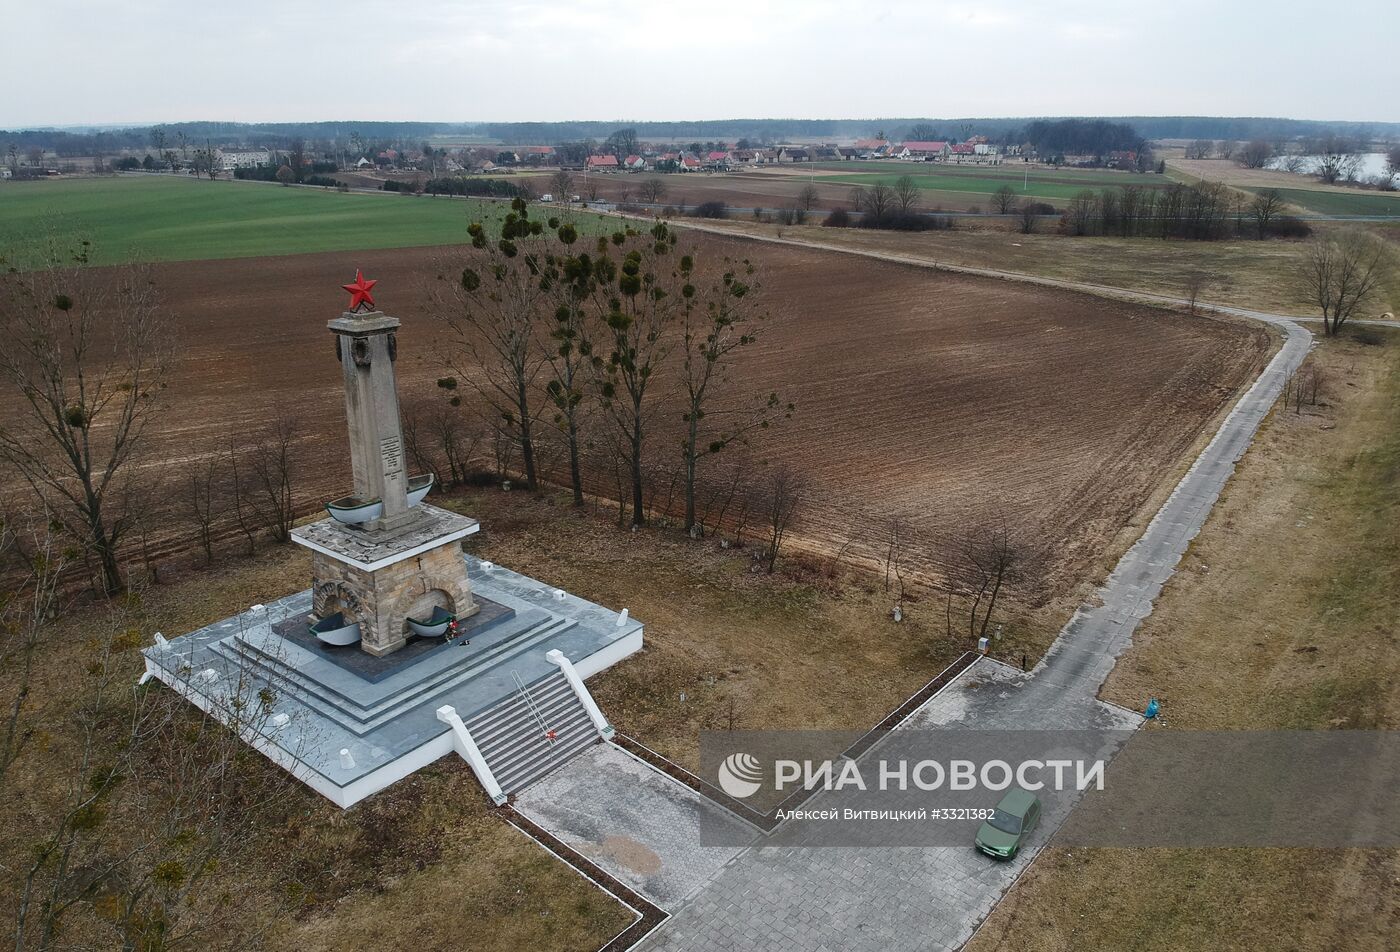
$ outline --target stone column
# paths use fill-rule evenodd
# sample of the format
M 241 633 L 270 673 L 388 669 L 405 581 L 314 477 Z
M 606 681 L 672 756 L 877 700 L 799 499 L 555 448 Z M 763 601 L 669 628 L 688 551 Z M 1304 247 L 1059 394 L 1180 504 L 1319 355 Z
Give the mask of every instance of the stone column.
M 394 368 L 398 319 L 376 312 L 346 312 L 327 325 L 336 336 L 337 355 L 343 370 L 347 420 L 355 494 L 366 499 L 380 498 L 384 505 L 383 517 L 366 528 L 395 528 L 412 518 L 407 505 L 407 476 Z

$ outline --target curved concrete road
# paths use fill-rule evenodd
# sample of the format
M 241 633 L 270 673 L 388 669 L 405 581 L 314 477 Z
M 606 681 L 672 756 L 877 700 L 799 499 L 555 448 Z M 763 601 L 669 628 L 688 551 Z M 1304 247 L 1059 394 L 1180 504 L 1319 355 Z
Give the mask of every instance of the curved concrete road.
M 1013 863 L 993 863 L 971 848 L 808 847 L 781 845 L 783 837 L 763 837 L 725 857 L 657 833 L 654 814 L 669 815 L 676 810 L 646 805 L 625 791 L 635 790 L 635 778 L 600 761 L 577 769 L 600 775 L 570 781 L 575 792 L 599 786 L 603 796 L 569 796 L 570 811 L 542 810 L 537 820 L 566 839 L 583 843 L 649 842 L 657 873 L 647 881 L 600 848 L 594 858 L 659 901 L 672 917 L 641 944 L 648 950 L 769 950 L 776 952 L 951 950 L 962 947 L 1064 818 L 1050 813 L 1028 847 Z M 1283 343 L 1258 378 L 1239 399 L 1143 533 L 1098 590 L 1094 601 L 1075 612 L 1038 666 L 1026 674 L 984 658 L 914 713 L 901 727 L 928 729 L 957 726 L 1002 729 L 1134 728 L 1140 716 L 1097 700 L 1100 688 L 1203 523 L 1258 428 L 1311 347 L 1312 334 L 1288 317 L 1217 305 L 1212 309 L 1268 323 L 1282 331 Z M 956 268 L 893 254 L 835 249 L 812 242 L 754 236 L 759 240 L 1125 298 L 1186 304 L 1170 297 L 984 269 Z M 675 783 L 676 790 L 657 789 L 657 803 L 694 796 Z M 732 235 L 719 229 L 692 226 L 700 230 Z M 684 888 L 668 887 L 668 876 Z
M 969 847 L 918 849 L 765 847 L 762 839 L 729 861 L 644 945 L 653 950 L 751 949 L 789 952 L 867 949 L 876 952 L 961 948 L 1063 818 L 1049 816 L 1029 849 L 1013 863 L 993 864 Z M 1097 700 L 1100 688 L 1203 523 L 1259 427 L 1310 348 L 1313 334 L 1287 317 L 1217 304 L 1212 309 L 1271 324 L 1282 332 L 1284 343 L 1230 412 L 1143 533 L 1096 592 L 1094 601 L 1075 612 L 1040 663 L 1027 675 L 985 659 L 972 667 L 984 689 L 972 690 L 967 672 L 900 726 L 927 729 L 948 726 L 1017 729 L 1135 727 L 1141 718 Z M 946 270 L 1005 278 L 1104 295 L 1186 304 L 1170 297 L 1002 272 L 937 266 Z M 878 259 L 930 267 L 930 262 L 881 253 L 864 253 Z M 833 251 L 817 243 L 760 238 Z

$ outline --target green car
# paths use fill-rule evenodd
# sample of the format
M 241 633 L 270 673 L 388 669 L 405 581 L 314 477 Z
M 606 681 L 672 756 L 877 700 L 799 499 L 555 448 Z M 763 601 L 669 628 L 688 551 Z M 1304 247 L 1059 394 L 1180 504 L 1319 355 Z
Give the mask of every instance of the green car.
M 1023 790 L 1015 789 L 1005 795 L 995 809 L 991 818 L 983 822 L 975 837 L 975 846 L 983 852 L 998 859 L 1010 859 L 1016 856 L 1023 842 L 1037 826 L 1041 816 L 1041 803 L 1036 796 Z

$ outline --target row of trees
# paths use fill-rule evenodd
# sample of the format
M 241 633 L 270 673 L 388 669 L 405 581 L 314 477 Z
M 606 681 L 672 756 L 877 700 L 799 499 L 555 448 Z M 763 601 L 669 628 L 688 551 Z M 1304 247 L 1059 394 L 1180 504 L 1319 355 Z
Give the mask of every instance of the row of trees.
M 1209 143 L 1195 142 L 1187 151 L 1187 158 L 1208 158 L 1212 155 L 1234 160 L 1244 167 L 1258 169 L 1275 166 L 1282 170 L 1298 174 L 1314 174 L 1323 183 L 1362 182 L 1367 144 L 1364 140 L 1340 135 L 1327 135 L 1305 139 L 1292 148 L 1288 143 L 1252 140 L 1238 147 L 1231 143 L 1222 142 L 1211 148 Z M 1386 189 L 1396 188 L 1395 180 L 1400 174 L 1400 146 L 1391 145 L 1386 151 L 1386 163 L 1377 184 Z
M 585 418 L 594 413 L 607 424 L 626 467 L 631 524 L 646 523 L 645 468 L 654 414 L 664 405 L 676 415 L 662 429 L 680 432 L 677 449 L 683 468 L 684 529 L 697 532 L 697 475 L 701 462 L 793 411 L 774 394 L 756 402 L 731 397 L 728 375 L 733 354 L 754 342 L 762 313 L 755 309 L 754 269 L 749 262 L 725 260 L 716 267 L 701 267 L 692 253 L 678 247 L 678 235 L 661 221 L 642 231 L 628 227 L 589 242 L 570 221 L 531 219 L 526 203 L 518 198 L 502 222 L 470 225 L 472 251 L 463 267 L 445 263 L 436 301 L 448 317 L 454 343 L 441 356 L 458 378 L 468 382 L 492 409 L 494 425 L 516 446 L 527 487 L 534 490 L 542 479 L 537 442 L 541 426 L 559 433 L 567 449 L 569 484 L 577 506 L 585 501 L 581 435 Z
M 1304 237 L 1309 231 L 1305 223 L 1284 214 L 1284 201 L 1277 190 L 1267 189 L 1252 196 L 1217 183 L 1201 182 L 1188 185 L 1172 184 L 1158 190 L 1133 186 L 1098 191 L 1084 190 L 1072 197 L 1061 219 L 1060 230 L 1069 235 L 1112 235 L 1122 237 L 1150 237 L 1201 240 L 1217 240 L 1234 237 Z

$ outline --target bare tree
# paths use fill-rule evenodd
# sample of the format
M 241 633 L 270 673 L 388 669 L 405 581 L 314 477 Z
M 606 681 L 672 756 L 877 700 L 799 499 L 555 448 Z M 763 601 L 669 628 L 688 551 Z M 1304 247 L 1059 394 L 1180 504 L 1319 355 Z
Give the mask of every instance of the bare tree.
M 645 203 L 654 205 L 660 203 L 667 191 L 666 183 L 662 179 L 655 177 L 651 177 L 642 182 L 639 192 L 641 200 Z
M 1358 144 L 1350 138 L 1334 135 L 1327 135 L 1310 144 L 1310 151 L 1314 154 L 1315 172 L 1321 181 L 1329 184 L 1352 179 L 1360 167 L 1361 159 Z
M 251 502 L 261 524 L 278 544 L 291 542 L 291 529 L 295 526 L 295 504 L 294 489 L 297 466 L 296 447 L 299 437 L 297 420 L 284 414 L 269 422 L 257 436 L 248 453 L 248 470 L 252 487 Z
M 247 554 L 251 556 L 256 552 L 257 535 L 260 530 L 259 516 L 253 500 L 254 486 L 247 462 L 243 458 L 241 450 L 230 437 L 224 454 L 229 474 L 229 510 L 233 516 L 235 524 L 247 542 Z
M 1279 190 L 1270 188 L 1262 190 L 1255 195 L 1249 206 L 1249 213 L 1254 223 L 1257 238 L 1262 239 L 1266 237 L 1272 224 L 1282 212 L 1284 201 Z
M 171 338 L 158 305 L 154 284 L 147 269 L 131 266 L 100 273 L 87 269 L 89 244 L 67 253 L 51 238 L 37 251 L 38 267 L 0 276 L 0 331 L 7 343 L 0 351 L 0 382 L 12 390 L 10 423 L 0 427 L 0 457 L 16 469 L 38 499 L 97 560 L 102 590 L 113 594 L 124 587 L 117 552 L 132 519 L 127 506 L 136 476 L 130 462 L 143 450 L 147 425 L 158 411 L 172 354 Z
M 862 213 L 867 223 L 875 227 L 887 222 L 897 205 L 897 198 L 894 189 L 881 183 L 868 187 L 857 187 L 852 190 L 852 198 L 857 207 Z
M 1209 272 L 1200 270 L 1193 270 L 1186 273 L 1183 279 L 1183 287 L 1184 297 L 1188 305 L 1189 312 L 1193 314 L 1197 313 L 1199 298 L 1206 289 L 1215 283 L 1217 279 L 1215 275 Z
M 1029 200 L 1025 200 L 1020 204 L 1019 211 L 1018 223 L 1020 234 L 1027 235 L 1035 233 L 1038 221 L 1038 210 L 1035 203 Z
M 632 524 L 645 524 L 643 457 L 650 409 L 649 395 L 673 347 L 673 336 L 695 269 L 692 255 L 675 255 L 676 233 L 659 220 L 644 234 L 619 233 L 615 238 L 618 248 L 627 249 L 620 265 L 608 264 L 600 288 L 608 309 L 591 320 L 588 343 L 601 406 L 622 433 L 630 465 Z
M 560 168 L 551 177 L 550 182 L 554 200 L 567 203 L 572 201 L 572 196 L 574 179 L 572 174 L 568 169 Z
M 1198 139 L 1188 144 L 1185 150 L 1185 159 L 1204 159 L 1209 158 L 1212 153 L 1213 144 L 1210 140 Z
M 534 492 L 538 487 L 534 425 L 543 408 L 538 405 L 537 381 L 546 361 L 536 337 L 547 298 L 539 278 L 544 251 L 531 245 L 544 231 L 543 222 L 529 220 L 526 201 L 516 198 L 500 227 L 499 238 L 493 242 L 480 222 L 469 225 L 472 248 L 478 252 L 460 272 L 460 281 L 448 283 L 450 297 L 444 301 L 440 292 L 436 295 L 448 313 L 447 322 L 457 345 L 441 354 L 450 367 L 477 390 L 496 413 L 495 425 L 513 438 L 520 450 L 527 487 Z
M 916 214 L 922 199 L 922 191 L 913 177 L 909 175 L 902 175 L 894 182 L 894 206 L 902 217 Z
M 1260 169 L 1266 167 L 1275 155 L 1274 147 L 1266 140 L 1256 139 L 1245 144 L 1238 154 L 1238 160 L 1241 165 L 1247 168 Z
M 186 521 L 193 530 L 207 563 L 212 563 L 215 526 L 223 514 L 228 500 L 221 455 L 209 454 L 187 464 L 177 478 L 176 499 Z
M 1065 218 L 1071 234 L 1081 236 L 1090 234 L 1093 230 L 1098 216 L 1099 204 L 1099 197 L 1093 192 L 1089 190 L 1082 190 L 1072 197 Z
M 901 515 L 896 515 L 887 520 L 883 549 L 884 581 L 884 590 L 886 594 L 894 593 L 895 603 L 892 610 L 895 621 L 903 621 L 903 603 L 906 595 L 905 576 L 906 560 L 913 542 L 913 532 L 908 519 Z
M 1320 309 L 1326 336 L 1335 336 L 1344 324 L 1372 299 L 1385 277 L 1393 267 L 1392 255 L 1384 242 L 1369 233 L 1355 229 L 1345 229 L 1333 235 L 1318 236 L 1310 241 L 1302 263 L 1302 280 L 1310 301 Z
M 1236 144 L 1233 140 L 1223 139 L 1215 143 L 1215 152 L 1218 157 L 1227 161 L 1233 159 L 1236 151 Z
M 613 268 L 611 261 L 586 254 L 574 254 L 572 249 L 579 236 L 573 224 L 563 223 L 555 232 L 564 250 L 562 254 L 547 256 L 542 272 L 546 289 L 555 306 L 545 348 L 549 371 L 545 389 L 553 408 L 553 424 L 565 437 L 569 461 L 571 489 L 575 506 L 583 506 L 584 498 L 580 448 L 581 422 L 586 409 L 584 388 L 591 356 L 587 324 L 590 307 L 600 309 L 598 297 Z
M 816 205 L 820 198 L 819 190 L 811 183 L 806 183 L 798 193 L 796 200 L 797 206 L 801 208 L 805 211 L 811 211 Z
M 47 513 L 40 511 L 23 521 L 10 517 L 0 517 L 0 576 L 7 580 L 0 592 L 0 662 L 4 675 L 5 724 L 0 734 L 0 792 L 4 792 L 9 769 L 23 753 L 39 729 L 40 718 L 30 694 L 34 665 L 47 631 L 48 622 L 58 608 L 61 581 L 67 562 L 64 544 L 52 531 Z
M 970 532 L 964 540 L 959 557 L 953 568 L 950 580 L 967 605 L 969 638 L 974 639 L 985 636 L 998 600 L 1006 586 L 1021 581 L 1026 575 L 1027 562 L 1026 553 L 1003 519 L 999 519 Z
M 806 480 L 800 473 L 786 464 L 782 464 L 770 471 L 762 490 L 761 505 L 767 529 L 768 538 L 763 558 L 767 573 L 771 574 L 774 570 L 784 542 L 806 492 Z
M 697 467 L 700 460 L 744 439 L 752 430 L 766 428 L 782 407 L 775 392 L 758 406 L 715 406 L 715 390 L 728 383 L 729 360 L 735 351 L 756 341 L 750 305 L 757 287 L 752 281 L 753 267 L 744 261 L 741 271 L 731 268 L 725 271 L 719 281 L 686 297 L 683 320 L 682 372 L 684 391 L 684 418 L 686 429 L 682 445 L 685 505 L 684 530 L 695 535 L 700 530 L 696 499 Z M 785 411 L 789 416 L 793 410 L 789 404 Z
M 1010 185 L 1004 184 L 992 194 L 992 204 L 998 214 L 1009 214 L 1015 210 L 1017 199 L 1017 193 Z
M 206 139 L 205 148 L 196 150 L 191 167 L 198 174 L 206 176 L 212 181 L 216 179 L 220 168 L 219 152 L 211 146 Z
M 307 161 L 305 139 L 298 137 L 293 139 L 289 150 L 287 164 L 292 170 L 295 182 L 301 183 L 305 176 Z

